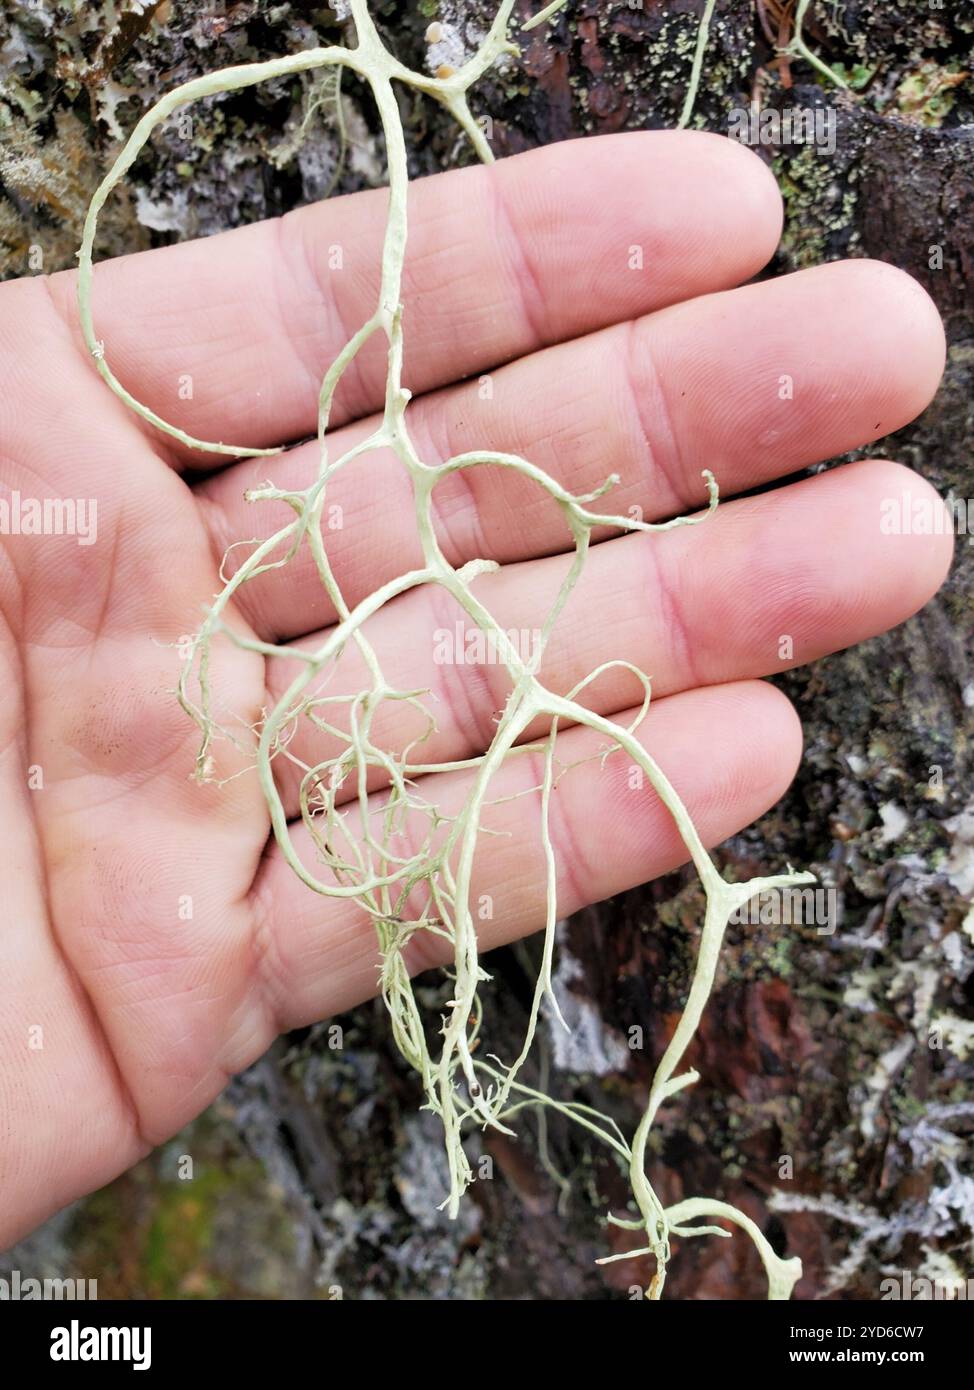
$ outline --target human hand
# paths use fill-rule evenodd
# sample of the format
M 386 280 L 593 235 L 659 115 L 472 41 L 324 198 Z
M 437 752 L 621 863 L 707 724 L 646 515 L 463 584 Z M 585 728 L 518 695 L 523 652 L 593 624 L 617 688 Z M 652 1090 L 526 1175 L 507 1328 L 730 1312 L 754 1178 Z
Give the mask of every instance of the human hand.
M 945 347 L 937 313 L 922 290 L 899 271 L 871 262 L 845 263 L 734 290 L 768 261 L 781 227 L 773 179 L 751 154 L 716 136 L 642 133 L 564 145 L 416 184 L 404 293 L 412 430 L 430 460 L 484 446 L 525 455 L 578 494 L 619 473 L 611 509 L 659 519 L 703 504 L 702 467 L 715 471 L 726 502 L 705 525 L 655 536 L 627 535 L 599 543 L 547 650 L 542 677 L 564 691 L 604 660 L 624 658 L 653 676 L 654 705 L 639 734 L 678 788 L 707 844 L 716 844 L 760 815 L 784 793 L 800 755 L 800 728 L 786 697 L 756 679 L 837 650 L 903 621 L 936 591 L 950 563 L 950 537 L 882 534 L 882 499 L 933 496 L 924 481 L 893 463 L 860 462 L 745 501 L 727 498 L 899 429 L 927 405 L 940 378 Z M 177 644 L 218 589 L 218 564 L 230 543 L 277 529 L 279 512 L 243 501 L 260 480 L 304 487 L 318 462 L 314 443 L 275 459 L 230 463 L 184 450 L 134 417 L 102 385 L 80 340 L 72 274 L 0 286 L 2 498 L 95 499 L 98 537 L 2 535 L 3 808 L 7 863 L 0 975 L 1 1245 L 77 1196 L 105 1183 L 192 1118 L 281 1031 L 331 1015 L 376 991 L 375 932 L 353 903 L 323 902 L 295 879 L 268 835 L 267 807 L 252 775 L 204 788 L 190 780 L 198 734 L 173 699 Z M 105 264 L 95 273 L 94 320 L 118 375 L 135 396 L 194 436 L 270 448 L 313 431 L 321 370 L 374 305 L 385 195 L 377 191 L 298 211 L 280 221 Z M 439 525 L 451 560 L 500 560 L 475 590 L 505 627 L 532 630 L 541 624 L 567 563 L 564 521 L 522 478 L 473 469 L 439 486 Z M 686 852 L 656 797 L 626 792 L 624 761 L 591 759 L 560 783 L 554 820 L 561 914 L 673 869 Z M 505 697 L 502 668 L 434 662 L 434 633 L 456 619 L 427 588 L 397 599 L 368 626 L 390 680 L 437 696 L 440 730 L 423 752 L 430 762 L 460 761 L 484 750 Z M 361 458 L 328 490 L 340 524 L 325 538 L 341 586 L 352 603 L 418 560 L 411 505 L 394 459 Z M 542 926 L 545 897 L 535 802 L 523 796 L 496 806 L 474 889 L 492 894 L 485 948 Z M 302 560 L 239 591 L 239 629 L 270 641 L 317 640 L 332 619 L 312 567 Z M 283 687 L 255 653 L 226 647 L 215 675 L 220 705 L 249 727 Z M 335 405 L 336 449 L 364 436 L 383 396 L 384 356 L 367 348 Z M 619 668 L 591 688 L 599 712 L 626 721 L 642 696 L 637 681 Z M 495 792 L 512 797 L 538 780 L 527 757 L 505 767 Z M 467 773 L 442 772 L 427 797 L 446 808 L 462 799 Z M 406 949 L 415 970 L 443 959 L 443 942 L 420 932 Z M 562 735 L 566 761 L 598 751 L 599 738 L 571 728 Z M 401 746 L 417 729 L 385 723 L 384 736 Z M 294 815 L 296 787 L 282 762 L 282 795 Z

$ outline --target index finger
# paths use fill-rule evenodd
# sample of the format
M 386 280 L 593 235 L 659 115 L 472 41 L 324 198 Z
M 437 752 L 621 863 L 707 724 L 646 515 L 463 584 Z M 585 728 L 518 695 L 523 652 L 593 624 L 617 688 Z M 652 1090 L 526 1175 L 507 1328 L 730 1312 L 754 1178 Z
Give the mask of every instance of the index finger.
M 551 146 L 489 166 L 477 166 L 423 179 L 409 190 L 410 223 L 403 286 L 406 320 L 405 384 L 418 393 L 469 376 L 537 349 L 747 279 L 767 263 L 781 230 L 781 202 L 774 180 L 757 157 L 724 137 L 688 132 L 626 133 Z M 306 207 L 279 218 L 201 240 L 102 263 L 95 272 L 93 303 L 95 326 L 113 369 L 128 391 L 162 418 L 197 438 L 267 449 L 314 432 L 320 379 L 334 356 L 376 308 L 387 192 L 376 190 Z M 341 385 L 330 422 L 335 426 L 381 407 L 386 371 L 384 346 L 376 339 L 365 347 Z M 69 322 L 77 322 L 74 271 L 51 281 Z M 212 458 L 158 437 L 178 458 L 212 467 Z

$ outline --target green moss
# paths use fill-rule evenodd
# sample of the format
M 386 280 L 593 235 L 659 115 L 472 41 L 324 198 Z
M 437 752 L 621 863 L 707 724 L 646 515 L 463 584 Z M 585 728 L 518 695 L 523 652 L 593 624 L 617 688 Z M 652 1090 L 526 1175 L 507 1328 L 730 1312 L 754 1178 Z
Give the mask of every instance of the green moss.
M 234 1185 L 235 1175 L 232 1168 L 228 1170 L 210 1169 L 190 1182 L 174 1181 L 163 1187 L 154 1219 L 147 1233 L 143 1263 L 147 1289 L 154 1297 L 167 1298 L 190 1297 L 199 1298 L 216 1297 L 220 1291 L 219 1284 L 206 1265 L 211 1246 L 214 1215 L 222 1193 Z

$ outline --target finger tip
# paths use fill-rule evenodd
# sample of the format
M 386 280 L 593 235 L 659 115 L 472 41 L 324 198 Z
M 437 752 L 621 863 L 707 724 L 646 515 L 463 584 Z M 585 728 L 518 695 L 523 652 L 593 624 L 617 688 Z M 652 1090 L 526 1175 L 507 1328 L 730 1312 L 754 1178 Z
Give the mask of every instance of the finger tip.
M 741 681 L 742 695 L 746 698 L 748 717 L 751 731 L 753 766 L 761 770 L 763 777 L 755 777 L 751 771 L 753 794 L 761 804 L 755 815 L 763 814 L 781 799 L 794 779 L 802 760 L 804 745 L 803 727 L 796 707 L 784 692 L 767 680 Z
M 706 131 L 670 130 L 633 132 L 597 137 L 607 155 L 612 151 L 613 167 L 644 211 L 659 209 L 666 214 L 655 229 L 661 245 L 670 245 L 688 270 L 696 263 L 697 280 L 686 293 L 697 293 L 738 284 L 758 273 L 767 264 L 779 242 L 783 223 L 783 200 L 773 172 L 755 152 L 724 135 Z M 648 170 L 653 179 L 647 191 L 645 179 Z M 633 226 L 640 226 L 639 218 L 634 216 Z M 706 285 L 699 273 L 705 268 Z
M 711 135 L 721 148 L 720 157 L 735 174 L 739 182 L 741 195 L 754 220 L 755 234 L 764 236 L 762 243 L 768 260 L 777 248 L 784 226 L 784 201 L 779 183 L 771 167 L 757 151 L 724 135 Z
M 888 579 L 887 599 L 897 607 L 888 626 L 904 622 L 925 606 L 943 585 L 951 569 L 955 548 L 955 521 L 942 496 L 928 480 L 906 465 L 889 459 L 867 460 L 856 467 L 871 472 L 873 493 L 879 503 L 879 528 L 884 548 L 884 573 Z
M 873 258 L 842 263 L 846 275 L 854 281 L 854 300 L 864 322 L 871 323 L 877 356 L 887 377 L 891 396 L 896 400 L 896 417 L 890 421 L 882 421 L 877 427 L 889 433 L 921 415 L 937 394 L 946 364 L 947 340 L 941 315 L 932 297 L 914 277 L 892 264 Z
M 698 826 L 706 844 L 717 844 L 766 813 L 786 793 L 800 765 L 803 748 L 803 732 L 797 710 L 785 694 L 767 681 L 747 679 L 709 687 L 702 687 L 675 698 L 682 717 L 689 716 L 698 727 L 710 729 L 707 757 L 695 771 L 702 779 L 693 794 L 698 803 Z
M 780 240 L 784 222 L 784 203 L 778 182 L 771 168 L 757 152 L 736 140 L 715 132 L 681 130 L 667 133 L 677 150 L 683 144 L 686 160 L 698 170 L 705 196 L 712 198 L 718 193 L 728 193 L 732 200 L 734 220 L 742 225 L 745 236 L 742 241 L 756 269 L 760 269 L 772 256 Z

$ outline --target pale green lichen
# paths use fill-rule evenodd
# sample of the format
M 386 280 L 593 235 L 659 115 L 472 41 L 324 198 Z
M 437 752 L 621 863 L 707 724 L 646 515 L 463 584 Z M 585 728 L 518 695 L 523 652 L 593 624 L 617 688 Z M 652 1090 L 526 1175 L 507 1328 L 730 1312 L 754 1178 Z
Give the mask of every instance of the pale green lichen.
M 492 152 L 466 101 L 470 88 L 496 61 L 519 52 L 508 36 L 514 0 L 504 0 L 481 46 L 459 69 L 432 77 L 403 66 L 384 45 L 363 0 L 348 0 L 358 46 L 320 48 L 207 74 L 170 92 L 144 115 L 90 204 L 80 256 L 79 309 L 85 340 L 107 385 L 140 416 L 188 447 L 239 457 L 280 452 L 197 440 L 138 402 L 115 377 L 95 333 L 92 308 L 92 250 L 99 211 L 160 122 L 191 101 L 284 76 L 346 68 L 370 87 L 383 129 L 389 172 L 389 203 L 377 306 L 329 366 L 321 385 L 318 414 L 319 464 L 316 479 L 302 491 L 259 486 L 248 499 L 287 503 L 295 518 L 251 551 L 210 607 L 179 681 L 179 701 L 202 730 L 196 775 L 213 777 L 213 740 L 222 733 L 211 709 L 209 678 L 212 639 L 219 634 L 268 658 L 300 662 L 301 670 L 259 725 L 255 761 L 275 837 L 287 863 L 309 888 L 325 897 L 353 899 L 376 928 L 382 959 L 380 986 L 399 1050 L 421 1079 L 427 1107 L 442 1120 L 450 1188 L 445 1204 L 453 1217 L 473 1176 L 462 1142 L 465 1125 L 510 1131 L 508 1122 L 525 1106 L 551 1107 L 601 1139 L 627 1165 L 638 1220 L 608 1219 L 645 1235 L 645 1248 L 610 1257 L 611 1262 L 651 1253 L 657 1265 L 648 1296 L 662 1294 L 672 1238 L 731 1234 L 713 1221 L 727 1221 L 750 1234 L 765 1265 L 771 1299 L 789 1298 L 801 1271 L 800 1260 L 781 1260 L 749 1217 L 722 1202 L 695 1197 L 664 1208 L 645 1173 L 648 1152 L 659 1107 L 699 1078 L 694 1070 L 679 1071 L 712 989 L 726 925 L 732 913 L 760 892 L 814 881 L 811 875 L 791 873 L 739 883 L 726 882 L 707 853 L 679 795 L 636 736 L 650 706 L 650 680 L 623 661 L 607 661 L 565 696 L 547 689 L 536 676 L 542 653 L 583 568 L 594 528 L 651 532 L 702 522 L 717 504 L 717 482 L 704 472 L 711 505 L 704 513 L 655 525 L 593 509 L 617 478 L 584 495 L 573 495 L 531 462 L 513 455 L 474 450 L 433 466 L 420 459 L 406 419 L 410 393 L 402 387 L 403 336 L 401 290 L 407 235 L 407 156 L 394 82 L 427 95 L 446 107 L 486 163 Z M 556 920 L 556 862 L 549 824 L 560 722 L 588 727 L 606 740 L 600 759 L 620 749 L 641 771 L 674 820 L 707 894 L 704 921 L 686 1006 L 655 1072 L 645 1112 L 630 1144 L 615 1123 L 582 1104 L 556 1101 L 519 1080 L 546 998 L 558 1014 L 551 982 Z M 441 587 L 496 644 L 513 686 L 486 753 L 447 765 L 421 762 L 416 741 L 395 758 L 372 739 L 376 714 L 387 701 L 403 701 L 424 714 L 428 736 L 436 725 L 419 692 L 390 687 L 362 626 L 392 598 L 430 583 Z M 472 872 L 492 780 L 505 761 L 529 750 L 542 753 L 541 836 L 546 869 L 547 911 L 542 962 L 523 1045 L 514 1063 L 473 1055 L 480 1041 L 482 969 L 471 901 Z M 471 582 L 497 563 L 477 558 L 456 569 L 443 555 L 433 523 L 433 494 L 439 483 L 460 470 L 488 466 L 512 469 L 544 490 L 561 511 L 574 544 L 574 559 L 542 630 L 540 644 L 528 662 L 472 591 Z M 328 485 L 339 472 L 377 448 L 392 450 L 411 481 L 423 560 L 421 566 L 388 582 L 350 609 L 330 565 L 322 525 Z M 339 620 L 316 651 L 247 639 L 224 624 L 225 613 L 242 585 L 289 562 L 305 544 Z M 329 457 L 331 406 L 340 381 L 364 345 L 378 334 L 387 342 L 385 406 L 378 428 L 336 460 Z M 451 943 L 453 991 L 438 1057 L 432 1054 L 403 953 L 412 936 L 425 930 Z M 585 708 L 578 697 L 606 671 L 621 665 L 637 675 L 645 695 L 637 717 L 625 728 Z M 282 757 L 300 767 L 300 816 L 328 876 L 308 867 L 297 850 L 274 774 L 274 762 Z M 420 793 L 424 774 L 462 768 L 474 775 L 462 811 L 448 819 Z M 322 694 L 322 686 L 350 641 L 363 658 L 371 683 L 351 697 Z M 344 744 L 341 754 L 314 764 L 303 763 L 288 745 L 301 719 Z M 690 120 L 715 3 L 709 0 L 703 16 L 682 121 Z M 408 857 L 397 853 L 398 833 L 407 815 L 427 822 L 421 844 Z M 356 788 L 362 826 L 352 834 L 337 797 L 348 781 Z M 369 797 L 369 773 L 383 773 L 390 787 L 378 810 Z M 539 719 L 548 723 L 547 738 L 527 745 L 519 741 Z M 328 716 L 334 706 L 344 705 L 350 728 L 342 730 Z M 523 27 L 530 29 L 563 8 L 556 0 Z
M 823 62 L 808 45 L 804 38 L 803 25 L 812 0 L 799 0 L 794 18 L 794 31 L 791 41 L 784 51 L 790 56 L 802 59 L 808 63 L 821 75 L 842 89 L 849 90 L 849 84 L 841 72 Z

